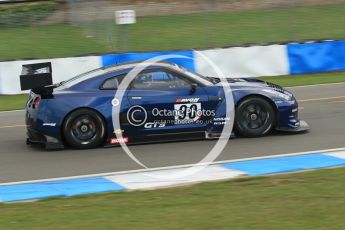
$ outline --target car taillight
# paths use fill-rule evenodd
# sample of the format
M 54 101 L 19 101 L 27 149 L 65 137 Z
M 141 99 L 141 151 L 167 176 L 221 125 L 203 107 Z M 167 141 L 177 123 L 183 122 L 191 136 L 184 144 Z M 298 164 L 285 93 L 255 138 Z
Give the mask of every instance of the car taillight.
M 41 98 L 40 97 L 36 97 L 33 102 L 33 108 L 38 108 L 40 103 Z

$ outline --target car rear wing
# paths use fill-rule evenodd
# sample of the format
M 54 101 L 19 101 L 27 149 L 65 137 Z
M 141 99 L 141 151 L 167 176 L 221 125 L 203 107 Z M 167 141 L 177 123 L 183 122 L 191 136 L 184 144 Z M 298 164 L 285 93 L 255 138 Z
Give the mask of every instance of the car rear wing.
M 42 63 L 32 64 L 22 65 L 22 71 L 20 77 L 21 90 L 30 90 L 28 89 L 36 90 L 42 88 L 46 86 L 52 85 L 52 71 L 51 62 L 46 62 L 48 63 Z

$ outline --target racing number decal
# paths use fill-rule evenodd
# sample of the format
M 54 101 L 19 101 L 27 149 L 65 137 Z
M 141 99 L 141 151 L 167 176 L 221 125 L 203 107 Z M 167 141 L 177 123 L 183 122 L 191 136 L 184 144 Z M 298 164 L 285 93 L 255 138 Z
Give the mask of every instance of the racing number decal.
M 198 108 L 197 104 L 182 104 L 180 107 L 179 111 L 182 111 L 177 115 L 179 120 L 182 120 L 187 118 L 191 119 L 195 119 L 197 115 Z M 199 102 L 198 104 L 200 104 Z
M 191 123 L 198 120 L 200 117 L 197 112 L 201 110 L 201 103 L 187 103 L 185 104 L 176 104 L 175 103 L 174 108 L 177 113 L 175 115 L 175 123 L 182 123 L 180 122 L 186 123 L 190 122 Z

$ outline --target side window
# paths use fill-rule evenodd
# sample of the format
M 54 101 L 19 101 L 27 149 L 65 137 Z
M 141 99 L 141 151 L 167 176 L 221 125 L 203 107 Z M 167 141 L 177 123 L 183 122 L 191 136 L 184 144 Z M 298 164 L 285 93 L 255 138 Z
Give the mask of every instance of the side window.
M 179 75 L 179 74 L 168 71 L 160 70 L 156 70 L 158 71 L 146 72 L 141 73 L 133 80 L 132 84 L 132 88 L 139 89 L 157 89 L 186 88 L 190 88 L 191 84 L 188 80 L 183 78 L 184 77 Z
M 113 77 L 109 78 L 103 82 L 102 86 L 100 88 L 104 90 L 112 90 L 117 89 L 121 82 L 123 78 L 123 76 L 115 76 L 117 77 Z

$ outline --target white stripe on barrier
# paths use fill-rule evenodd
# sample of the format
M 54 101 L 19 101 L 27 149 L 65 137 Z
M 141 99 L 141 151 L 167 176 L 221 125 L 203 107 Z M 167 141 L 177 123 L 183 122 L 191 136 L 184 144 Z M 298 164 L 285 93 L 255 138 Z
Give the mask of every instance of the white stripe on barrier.
M 226 77 L 253 77 L 266 76 L 289 75 L 289 65 L 287 55 L 287 45 L 272 45 L 268 46 L 237 47 L 236 47 L 232 48 L 218 49 L 213 49 L 195 52 L 194 56 L 195 60 L 194 60 L 196 72 L 210 76 L 216 76 L 216 72 L 212 69 L 207 61 L 200 55 L 197 53 L 199 52 L 206 56 L 217 65 Z
M 3 95 L 2 90 L 4 83 L 3 84 L 2 70 L 4 67 L 2 63 L 1 61 L 0 64 L 0 97 L 2 93 Z

